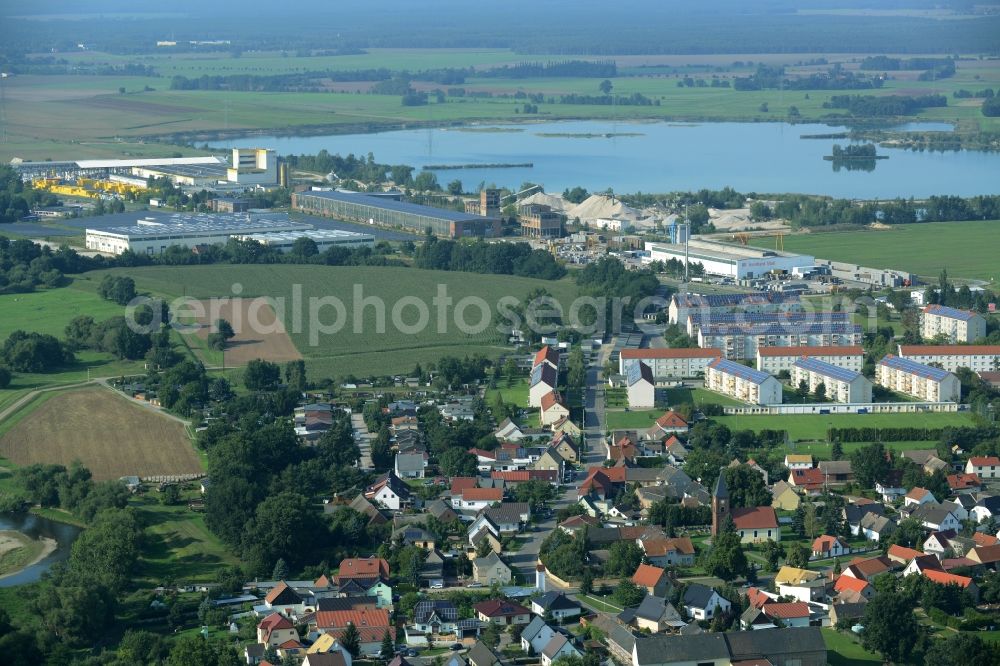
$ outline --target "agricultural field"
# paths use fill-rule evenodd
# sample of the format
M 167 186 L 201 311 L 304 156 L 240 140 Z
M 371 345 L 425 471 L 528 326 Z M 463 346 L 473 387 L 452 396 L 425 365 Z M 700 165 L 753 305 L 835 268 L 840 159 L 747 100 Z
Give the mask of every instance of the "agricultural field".
M 1000 229 L 1000 221 L 989 221 L 945 222 L 901 225 L 882 230 L 860 230 L 844 232 L 817 232 L 785 235 L 783 241 L 785 251 L 806 253 L 822 258 L 849 262 L 874 267 L 884 267 L 905 270 L 936 280 L 943 266 L 941 256 L 962 257 L 948 266 L 951 277 L 1000 282 L 1000 263 L 997 259 L 995 245 Z M 774 248 L 773 237 L 764 236 L 751 239 L 755 246 Z
M 888 428 L 897 427 L 936 428 L 970 426 L 975 425 L 970 413 L 934 413 L 918 414 L 906 413 L 904 414 L 869 414 L 865 415 L 851 414 L 825 415 L 768 415 L 746 416 L 736 415 L 711 417 L 713 421 L 724 424 L 733 430 L 785 430 L 792 441 L 825 441 L 827 430 L 831 428 L 858 428 L 867 427 Z
M 5 82 L 8 141 L 0 147 L 0 158 L 57 159 L 68 156 L 167 156 L 178 150 L 170 136 L 210 131 L 269 130 L 317 132 L 366 131 L 423 124 L 442 125 L 480 121 L 518 121 L 522 100 L 513 98 L 516 93 L 598 95 L 597 78 L 515 78 L 472 77 L 460 86 L 468 92 L 492 92 L 494 98 L 448 97 L 445 102 L 412 107 L 401 106 L 399 95 L 373 95 L 366 92 L 371 82 L 333 84 L 323 92 L 253 92 L 170 89 L 171 76 L 180 75 L 195 78 L 204 75 L 268 75 L 328 69 L 347 70 L 386 68 L 397 71 L 567 60 L 575 56 L 532 56 L 501 49 L 382 49 L 355 56 L 303 57 L 273 53 L 247 54 L 237 59 L 222 53 L 131 56 L 117 56 L 93 52 L 63 54 L 71 61 L 118 64 L 125 60 L 151 66 L 162 76 L 19 76 Z M 626 96 L 638 92 L 659 102 L 658 106 L 542 104 L 533 120 L 584 119 L 641 119 L 695 121 L 731 120 L 772 121 L 786 120 L 788 107 L 796 106 L 803 121 L 823 119 L 830 112 L 821 105 L 839 91 L 736 91 L 732 88 L 678 87 L 678 80 L 687 75 L 704 79 L 746 76 L 752 69 L 732 66 L 742 55 L 620 56 L 619 76 L 613 80 L 615 94 Z M 1000 85 L 1000 66 L 995 61 L 961 60 L 955 77 L 922 83 L 903 71 L 873 95 L 942 93 Z M 967 130 L 1000 131 L 1000 119 L 982 117 L 976 100 L 949 100 L 948 107 L 923 110 L 915 119 L 952 122 Z M 790 64 L 802 59 L 801 54 L 746 56 L 753 61 Z M 857 56 L 830 56 L 848 69 L 855 68 Z M 439 84 L 415 82 L 416 89 L 448 88 Z M 809 67 L 789 67 L 789 73 L 809 73 Z
M 0 455 L 17 465 L 40 463 L 69 464 L 78 459 L 92 471 L 95 480 L 115 479 L 127 475 L 143 476 L 200 473 L 202 468 L 184 426 L 178 421 L 132 403 L 123 396 L 108 390 L 94 387 L 48 395 L 33 406 L 33 411 L 21 411 L 19 420 L 0 437 Z
M 257 266 L 221 266 L 131 268 L 126 272 L 136 280 L 137 289 L 173 299 L 186 294 L 193 298 L 232 297 L 234 284 L 240 284 L 243 298 L 270 297 L 296 349 L 306 360 L 312 377 L 365 376 L 408 372 L 417 364 L 426 365 L 445 355 L 463 356 L 479 353 L 495 357 L 507 349 L 505 335 L 496 330 L 496 304 L 503 295 L 523 299 L 534 289 L 544 288 L 567 307 L 577 290 L 569 280 L 554 282 L 508 276 L 482 275 L 390 267 L 338 267 L 279 265 Z M 483 298 L 494 320 L 483 331 L 461 332 L 455 324 L 455 306 L 465 297 Z M 439 309 L 433 302 L 440 285 L 453 300 L 441 328 L 438 319 Z M 478 325 L 482 312 L 474 305 L 463 312 L 466 322 Z M 310 303 L 316 305 L 317 321 L 329 327 L 310 326 Z M 418 327 L 422 315 L 414 299 L 427 306 L 427 325 Z M 336 305 L 319 306 L 321 297 L 343 305 L 343 319 Z M 296 309 L 293 288 L 301 288 L 300 308 Z M 356 289 L 368 301 L 355 300 Z M 94 272 L 94 279 L 100 280 L 103 272 Z M 344 322 L 338 331 L 336 322 Z M 370 304 L 377 299 L 382 305 Z
M 94 280 L 92 273 L 74 277 L 68 286 L 52 289 L 42 289 L 27 293 L 0 295 L 0 340 L 4 340 L 15 330 L 19 329 L 63 337 L 66 325 L 74 318 L 80 315 L 89 315 L 99 321 L 124 314 L 124 308 L 99 296 L 96 290 L 100 280 Z

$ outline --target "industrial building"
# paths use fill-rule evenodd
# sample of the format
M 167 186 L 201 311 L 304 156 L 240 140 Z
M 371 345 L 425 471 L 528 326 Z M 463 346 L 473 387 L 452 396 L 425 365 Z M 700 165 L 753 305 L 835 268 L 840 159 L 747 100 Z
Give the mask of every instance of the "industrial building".
M 499 218 L 501 211 L 501 201 L 500 190 L 490 188 L 486 188 L 480 191 L 480 196 L 478 200 L 469 200 L 464 203 L 466 213 L 492 218 Z
M 952 343 L 970 343 L 986 336 L 986 321 L 984 317 L 972 311 L 961 310 L 941 305 L 930 305 L 923 308 L 920 317 L 920 327 L 921 337 L 927 341 L 943 335 Z
M 753 292 L 737 294 L 673 294 L 668 310 L 668 320 L 670 324 L 685 326 L 689 316 L 696 311 L 702 315 L 709 314 L 738 313 L 789 312 L 803 311 L 800 294 L 784 294 L 773 292 Z
M 768 374 L 720 357 L 707 366 L 705 378 L 705 388 L 751 404 L 762 405 L 780 404 L 782 400 L 782 386 L 776 378 Z
M 850 370 L 859 372 L 863 369 L 864 357 L 863 347 L 859 346 L 832 346 L 828 347 L 758 347 L 756 358 L 756 366 L 758 370 L 776 375 L 783 371 L 791 372 L 792 367 L 796 361 L 804 357 L 814 358 L 829 364 Z
M 220 158 L 212 156 L 199 156 L 195 157 L 167 158 L 105 159 L 50 161 L 33 161 L 13 160 L 10 166 L 16 170 L 24 181 L 28 182 L 36 179 L 53 177 L 65 180 L 75 180 L 82 177 L 101 179 L 109 179 L 112 175 L 131 176 L 134 168 L 181 166 L 203 166 L 212 167 L 226 164 Z
M 859 265 L 823 259 L 816 259 L 816 267 L 827 272 L 830 276 L 851 282 L 858 282 L 875 286 L 895 288 L 916 284 L 917 278 L 914 274 L 894 269 L 883 269 L 867 267 Z
M 701 264 L 707 274 L 732 278 L 738 280 L 758 278 L 773 273 L 792 274 L 797 268 L 800 272 L 813 267 L 815 263 L 815 257 L 699 239 L 692 239 L 685 243 L 670 244 L 654 242 L 647 242 L 644 248 L 649 257 L 644 257 L 644 261 L 667 261 L 671 259 Z
M 655 386 L 651 368 L 641 361 L 631 361 L 628 366 L 626 376 L 627 395 L 629 407 L 633 409 L 642 408 L 652 408 L 655 404 Z
M 138 219 L 134 226 L 119 226 L 102 229 L 86 229 L 85 242 L 87 249 L 117 255 L 127 251 L 147 255 L 162 254 L 169 246 L 180 246 L 193 247 L 199 245 L 225 244 L 231 237 L 280 232 L 300 232 L 313 229 L 312 225 L 290 221 L 286 215 L 257 216 L 212 214 L 174 214 L 165 219 L 161 218 Z
M 774 324 L 783 325 L 792 323 L 800 324 L 812 321 L 837 322 L 846 322 L 851 320 L 851 312 L 805 312 L 801 311 L 783 312 L 768 311 L 764 312 L 712 312 L 694 311 L 687 316 L 686 326 L 688 335 L 697 338 L 702 324 L 737 325 L 762 324 Z
M 451 238 L 480 237 L 499 235 L 499 220 L 460 212 L 398 201 L 388 198 L 353 192 L 333 191 L 309 191 L 292 194 L 292 209 L 312 214 L 334 217 L 342 220 L 375 225 L 402 228 L 418 234 L 424 233 L 429 229 L 434 235 Z
M 887 354 L 876 367 L 876 381 L 879 385 L 891 390 L 915 397 L 926 402 L 959 402 L 961 393 L 961 384 L 957 376 L 943 369 L 919 363 L 910 359 Z
M 293 247 L 296 241 L 301 238 L 307 238 L 313 240 L 316 244 L 318 251 L 322 252 L 331 247 L 344 247 L 348 249 L 359 247 L 373 247 L 375 239 L 373 235 L 332 229 L 308 229 L 298 231 L 249 234 L 233 236 L 240 240 L 253 240 L 265 246 L 285 252 L 289 252 Z
M 133 176 L 144 179 L 152 178 L 167 178 L 177 186 L 212 190 L 223 189 L 248 189 L 256 187 L 267 187 L 272 188 L 278 186 L 278 170 L 275 150 L 260 148 L 233 148 L 230 162 L 218 160 L 214 163 L 154 165 L 133 167 L 131 171 Z
M 855 346 L 862 345 L 863 335 L 861 326 L 849 322 L 837 321 L 811 321 L 805 323 L 773 324 L 728 325 L 724 324 L 703 326 L 699 332 L 699 346 L 703 348 L 715 348 L 721 350 L 726 359 L 755 359 L 759 348 L 775 346 L 791 347 L 795 346 L 806 347 Z
M 692 378 L 703 376 L 709 363 L 721 357 L 721 353 L 718 349 L 680 348 L 649 348 L 645 349 L 622 349 L 619 358 L 619 373 L 626 376 L 629 364 L 640 361 L 650 367 L 654 380 L 661 380 L 681 378 Z
M 551 206 L 531 203 L 533 204 L 524 204 L 518 207 L 518 218 L 523 236 L 534 238 L 560 238 L 563 234 L 563 226 L 564 218 L 562 214 L 553 210 Z
M 900 345 L 898 349 L 900 357 L 907 358 L 924 364 L 935 363 L 950 372 L 955 372 L 960 368 L 965 367 L 977 373 L 988 372 L 994 372 L 1000 370 L 1000 345 Z
M 802 357 L 794 363 L 791 372 L 792 387 L 798 387 L 804 382 L 813 394 L 821 383 L 824 387 L 826 397 L 828 401 L 844 403 L 867 403 L 872 401 L 872 382 L 857 371 L 837 366 L 813 357 Z

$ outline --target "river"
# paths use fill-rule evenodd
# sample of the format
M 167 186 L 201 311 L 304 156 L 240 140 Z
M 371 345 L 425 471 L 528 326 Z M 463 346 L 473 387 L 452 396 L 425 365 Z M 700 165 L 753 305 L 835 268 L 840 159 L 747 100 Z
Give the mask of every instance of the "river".
M 11 575 L 0 579 L 0 587 L 10 587 L 38 581 L 43 573 L 49 569 L 54 563 L 67 559 L 70 553 L 70 547 L 82 530 L 75 526 L 50 520 L 30 513 L 23 514 L 0 514 L 0 530 L 11 530 L 20 532 L 34 539 L 42 537 L 53 539 L 57 542 L 56 549 L 42 560 Z
M 801 135 L 830 134 L 846 129 L 820 124 L 756 123 L 705 123 L 561 121 L 541 123 L 391 131 L 378 133 L 296 137 L 258 135 L 209 143 L 215 148 L 252 145 L 277 149 L 279 154 L 314 154 L 325 148 L 331 153 L 366 155 L 371 151 L 378 162 L 411 166 L 532 163 L 533 167 L 452 169 L 436 171 L 441 186 L 459 178 L 467 190 L 475 190 L 482 181 L 510 187 L 529 181 L 542 184 L 548 191 L 556 192 L 579 185 L 591 191 L 661 192 L 730 186 L 742 192 L 823 194 L 847 198 L 924 197 L 933 194 L 970 195 L 1000 193 L 1000 154 L 974 151 L 924 152 L 879 148 L 890 159 L 880 160 L 873 172 L 834 170 L 831 162 L 823 160 L 836 142 L 846 146 L 847 139 L 801 139 Z M 940 123 L 909 123 L 896 129 L 916 131 L 951 131 L 951 125 Z

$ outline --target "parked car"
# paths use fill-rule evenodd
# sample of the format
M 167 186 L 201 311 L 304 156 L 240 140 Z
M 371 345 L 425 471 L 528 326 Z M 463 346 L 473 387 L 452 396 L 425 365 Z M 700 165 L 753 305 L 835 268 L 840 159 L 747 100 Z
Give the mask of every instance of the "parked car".
M 450 647 L 451 650 L 455 651 L 463 649 L 464 646 L 460 643 L 453 643 Z
M 440 581 L 435 581 L 429 586 L 433 589 L 443 589 L 444 587 L 444 583 Z
M 418 650 L 410 648 L 410 649 L 406 650 L 405 656 L 410 657 L 417 657 L 419 654 Z
M 469 588 L 478 588 L 483 587 L 483 583 L 476 581 L 470 583 L 466 586 Z

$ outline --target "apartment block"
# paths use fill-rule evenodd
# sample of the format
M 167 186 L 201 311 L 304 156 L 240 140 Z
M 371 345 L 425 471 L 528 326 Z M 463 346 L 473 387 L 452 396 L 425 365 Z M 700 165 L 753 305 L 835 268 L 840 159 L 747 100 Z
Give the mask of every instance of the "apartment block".
M 894 391 L 915 397 L 926 402 L 957 402 L 960 398 L 961 385 L 957 377 L 952 373 L 937 367 L 922 364 L 910 359 L 889 355 L 880 361 L 876 368 L 876 381 L 879 385 Z
M 705 378 L 705 388 L 748 403 L 761 405 L 782 404 L 782 388 L 777 379 L 768 374 L 729 360 L 720 358 L 708 365 Z

